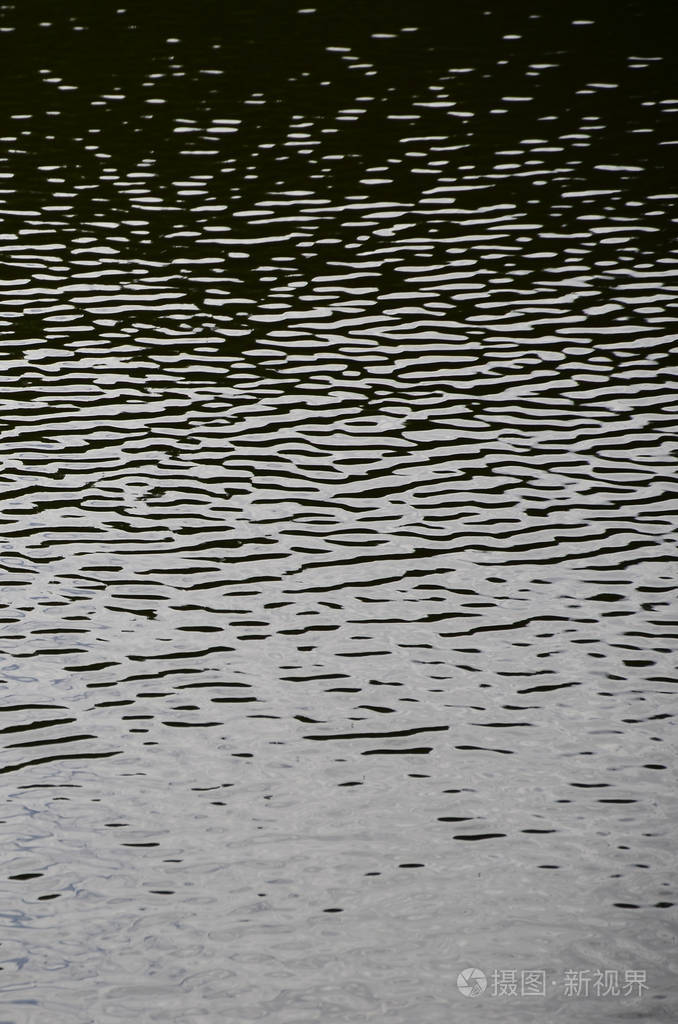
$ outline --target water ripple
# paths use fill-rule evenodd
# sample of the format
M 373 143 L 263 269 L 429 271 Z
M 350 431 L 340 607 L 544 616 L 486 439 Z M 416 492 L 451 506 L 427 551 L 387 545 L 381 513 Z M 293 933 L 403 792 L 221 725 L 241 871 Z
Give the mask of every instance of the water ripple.
M 362 8 L 202 2 L 192 12 L 171 0 L 162 9 L 3 4 L 0 37 L 7 87 L 0 98 L 0 455 L 4 500 L 0 510 L 2 739 L 6 816 L 5 1012 L 16 1021 L 198 1020 L 357 1021 L 385 1012 L 396 1022 L 449 1020 L 461 968 L 567 968 L 647 970 L 649 991 L 639 1002 L 597 1000 L 600 1019 L 666 1011 L 678 988 L 666 915 L 673 906 L 670 756 L 676 645 L 676 373 L 678 290 L 673 153 L 677 104 L 665 21 L 628 4 L 616 15 L 474 7 L 422 12 L 406 2 Z M 544 1001 L 502 1001 L 507 1020 L 543 1019 Z M 561 993 L 548 996 L 550 1012 L 585 1012 Z

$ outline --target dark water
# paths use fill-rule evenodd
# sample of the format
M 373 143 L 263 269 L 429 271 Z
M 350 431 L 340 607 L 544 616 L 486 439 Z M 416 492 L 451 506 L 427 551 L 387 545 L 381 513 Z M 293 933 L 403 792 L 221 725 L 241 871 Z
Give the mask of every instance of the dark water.
M 676 677 L 676 413 L 678 126 L 675 18 L 668 5 L 470 3 L 333 6 L 249 3 L 3 3 L 0 7 L 0 270 L 3 833 L 2 1024 L 289 1022 L 673 1021 L 677 1007 L 674 754 L 669 753 Z M 643 992 L 567 994 L 565 971 L 646 973 Z M 546 995 L 501 995 L 494 971 L 545 971 Z M 456 975 L 466 967 L 483 968 L 489 988 L 476 1000 L 459 992 Z

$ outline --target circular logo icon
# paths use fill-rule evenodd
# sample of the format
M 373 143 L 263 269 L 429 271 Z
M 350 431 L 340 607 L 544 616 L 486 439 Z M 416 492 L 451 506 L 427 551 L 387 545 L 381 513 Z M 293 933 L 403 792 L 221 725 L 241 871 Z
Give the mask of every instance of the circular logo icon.
M 457 980 L 457 985 L 459 990 L 464 996 L 471 997 L 476 997 L 482 994 L 485 990 L 487 986 L 487 979 L 483 971 L 478 968 L 468 968 L 459 973 Z

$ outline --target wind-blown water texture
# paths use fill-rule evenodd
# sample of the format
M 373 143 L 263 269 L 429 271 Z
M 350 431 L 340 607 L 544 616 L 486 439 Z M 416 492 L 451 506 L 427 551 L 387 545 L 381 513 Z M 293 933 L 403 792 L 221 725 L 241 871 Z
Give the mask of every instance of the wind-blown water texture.
M 469 1012 L 455 979 L 462 968 L 547 970 L 546 998 L 482 997 L 486 1020 L 672 1020 L 676 1004 L 674 888 L 675 786 L 670 744 L 676 674 L 676 163 L 678 98 L 672 23 L 630 2 L 615 11 L 450 4 L 439 14 L 421 5 L 369 5 L 369 10 L 204 3 L 129 6 L 1 5 L 0 267 L 2 702 L 5 879 L 2 1022 L 368 1021 L 438 1024 Z M 646 970 L 649 989 L 639 998 L 567 998 L 561 985 L 565 969 Z

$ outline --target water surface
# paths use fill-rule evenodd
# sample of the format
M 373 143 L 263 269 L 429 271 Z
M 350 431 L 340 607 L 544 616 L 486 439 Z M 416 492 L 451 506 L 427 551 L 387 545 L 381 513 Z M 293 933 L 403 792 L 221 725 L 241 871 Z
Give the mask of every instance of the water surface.
M 5 3 L 0 7 L 0 328 L 2 511 L 1 651 L 4 827 L 3 1024 L 104 1024 L 109 1021 L 440 1024 L 452 1020 L 673 1020 L 676 1008 L 675 779 L 670 752 L 676 673 L 676 113 L 675 22 L 658 5 L 576 6 L 370 4 L 366 8 L 201 2 L 152 5 Z M 567 996 L 565 971 L 646 971 L 643 995 Z M 546 996 L 494 995 L 492 971 L 545 970 Z M 478 1000 L 460 995 L 455 979 L 466 966 L 484 970 L 489 988 Z

